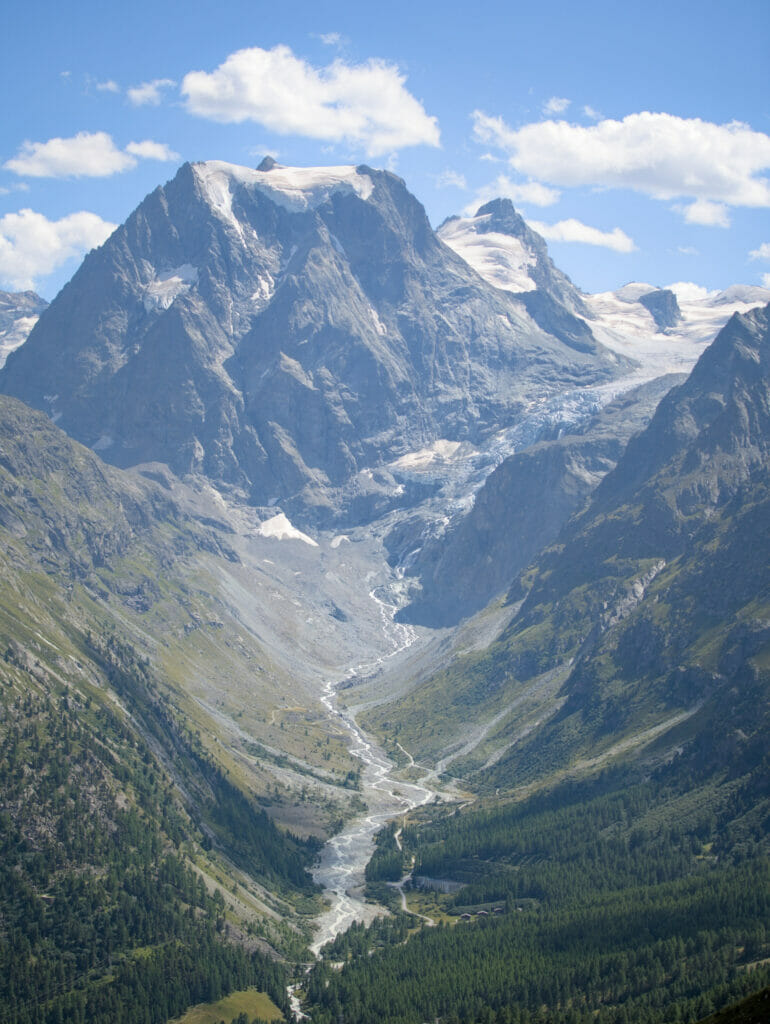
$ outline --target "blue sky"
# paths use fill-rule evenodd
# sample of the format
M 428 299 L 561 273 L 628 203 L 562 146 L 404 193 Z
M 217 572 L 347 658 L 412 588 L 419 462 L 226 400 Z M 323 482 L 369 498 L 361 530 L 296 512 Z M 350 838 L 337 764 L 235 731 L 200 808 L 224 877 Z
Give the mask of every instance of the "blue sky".
M 739 282 L 770 285 L 770 3 L 766 0 L 656 0 L 630 5 L 614 2 L 470 3 L 392 0 L 387 4 L 223 0 L 218 4 L 134 0 L 129 4 L 13 2 L 5 14 L 0 66 L 4 107 L 0 128 L 0 288 L 34 287 L 49 300 L 74 272 L 84 251 L 96 244 L 184 160 L 217 159 L 253 166 L 267 152 L 283 163 L 302 165 L 361 163 L 394 169 L 423 204 L 435 227 L 449 214 L 468 212 L 493 195 L 505 194 L 547 240 L 554 260 L 584 291 L 612 290 L 633 279 L 660 285 L 690 280 L 711 290 Z

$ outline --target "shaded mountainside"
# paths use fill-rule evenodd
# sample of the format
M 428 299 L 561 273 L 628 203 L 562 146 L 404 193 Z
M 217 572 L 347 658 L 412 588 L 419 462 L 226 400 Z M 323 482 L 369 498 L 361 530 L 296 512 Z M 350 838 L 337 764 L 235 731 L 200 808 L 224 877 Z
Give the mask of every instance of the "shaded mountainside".
M 222 487 L 236 487 L 258 506 L 293 497 L 304 514 L 326 521 L 372 484 L 364 471 L 442 438 L 477 441 L 516 417 L 533 394 L 608 379 L 625 367 L 624 360 L 598 345 L 583 322 L 580 344 L 551 331 L 518 300 L 476 276 L 432 231 L 422 207 L 395 175 L 367 168 L 286 169 L 274 166 L 258 171 L 215 162 L 183 166 L 173 180 L 150 195 L 100 249 L 92 253 L 42 317 L 26 344 L 11 357 L 0 379 L 2 390 L 48 412 L 67 432 L 121 466 L 161 460 L 178 473 L 200 472 Z M 555 315 L 573 316 L 549 296 Z
M 540 556 L 512 591 L 511 600 L 522 602 L 505 633 L 484 653 L 467 656 L 401 702 L 373 711 L 369 721 L 392 731 L 408 749 L 437 758 L 454 749 L 451 771 L 484 786 L 507 787 L 573 767 L 591 768 L 605 757 L 655 743 L 659 753 L 707 736 L 729 765 L 732 754 L 753 750 L 766 734 L 768 663 L 770 655 L 770 400 L 770 309 L 734 317 L 703 356 L 687 381 L 664 397 L 647 429 L 631 441 L 617 468 L 600 483 L 586 511 L 566 527 L 557 544 Z M 487 729 L 471 752 L 459 743 L 469 717 Z

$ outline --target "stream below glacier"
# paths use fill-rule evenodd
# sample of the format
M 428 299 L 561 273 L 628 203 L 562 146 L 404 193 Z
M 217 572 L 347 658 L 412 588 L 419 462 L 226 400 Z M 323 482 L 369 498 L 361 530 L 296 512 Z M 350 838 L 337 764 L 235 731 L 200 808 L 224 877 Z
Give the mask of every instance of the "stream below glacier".
M 352 713 L 338 706 L 336 692 L 339 682 L 326 682 L 321 700 L 330 715 L 350 736 L 350 753 L 361 760 L 361 795 L 367 807 L 366 812 L 348 822 L 340 833 L 327 842 L 312 873 L 315 882 L 323 886 L 330 906 L 318 919 L 311 949 L 316 956 L 324 945 L 356 921 L 369 922 L 382 912 L 381 908 L 365 901 L 363 895 L 365 867 L 373 852 L 375 835 L 385 823 L 433 799 L 438 793 L 424 782 L 406 782 L 393 776 L 394 765 L 381 748 L 358 725 Z M 357 666 L 353 673 L 362 676 L 370 674 L 390 658 L 412 645 L 417 636 L 410 627 L 393 622 L 395 608 L 384 601 L 372 590 L 370 596 L 380 609 L 384 631 L 391 641 L 392 650 L 374 663 Z

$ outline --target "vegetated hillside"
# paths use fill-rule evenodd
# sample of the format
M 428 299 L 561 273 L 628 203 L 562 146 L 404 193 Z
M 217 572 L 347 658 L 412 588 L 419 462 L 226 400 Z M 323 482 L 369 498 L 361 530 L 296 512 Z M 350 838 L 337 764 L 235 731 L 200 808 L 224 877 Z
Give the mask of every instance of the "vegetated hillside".
M 520 300 L 488 284 L 436 237 L 420 204 L 395 175 L 369 168 L 282 168 L 268 162 L 259 170 L 212 162 L 183 166 L 172 181 L 154 191 L 100 249 L 88 255 L 78 272 L 45 312 L 24 346 L 10 357 L 0 377 L 0 389 L 50 413 L 68 433 L 121 467 L 159 460 L 179 474 L 198 473 L 262 506 L 291 499 L 292 514 L 326 523 L 347 512 L 359 521 L 406 500 L 393 478 L 372 476 L 371 470 L 441 438 L 479 440 L 515 419 L 530 400 L 563 389 L 610 379 L 629 367 L 626 361 L 598 344 L 582 320 L 580 345 L 541 326 Z
M 522 602 L 505 633 L 484 653 L 468 656 L 399 703 L 378 709 L 369 718 L 418 755 L 453 757 L 450 770 L 483 787 L 511 787 L 562 771 L 643 741 L 677 746 L 712 725 L 739 745 L 756 732 L 762 714 L 752 715 L 748 693 L 766 696 L 770 609 L 770 423 L 768 411 L 770 348 L 767 308 L 733 318 L 702 357 L 687 382 L 663 399 L 648 428 L 632 441 L 616 469 L 599 485 L 587 510 L 564 529 L 558 543 L 539 557 L 522 577 L 510 599 Z M 489 726 L 473 750 L 460 751 L 469 724 Z
M 735 1005 L 718 1012 L 708 1017 L 702 1024 L 763 1024 L 770 1016 L 770 988 L 766 988 L 759 992 Z
M 767 923 L 770 910 L 770 553 L 770 307 L 730 321 L 687 381 L 663 400 L 653 419 L 598 489 L 590 506 L 524 576 L 520 607 L 507 631 L 489 651 L 471 657 L 428 683 L 423 691 L 369 716 L 414 754 L 434 750 L 440 765 L 488 795 L 473 804 L 420 809 L 401 833 L 401 865 L 387 834 L 368 871 L 371 877 L 395 877 L 415 859 L 413 876 L 463 884 L 457 893 L 408 896 L 418 912 L 444 923 L 393 943 L 374 930 L 350 937 L 350 960 L 340 972 L 318 967 L 307 987 L 314 1020 L 324 1024 L 349 1013 L 362 1022 L 418 1022 L 431 1019 L 496 1022 L 655 1022 L 698 1019 L 768 984 L 770 957 Z M 461 716 L 466 744 L 458 743 L 457 758 L 438 744 L 457 730 Z
M 558 1024 L 658 1024 L 665 1021 L 695 1020 L 768 984 L 770 888 L 768 756 L 764 744 L 737 760 L 711 751 L 706 737 L 702 744 L 669 763 L 641 771 L 617 766 L 583 782 L 567 782 L 518 802 L 488 801 L 481 806 L 423 809 L 401 833 L 404 871 L 413 856 L 415 877 L 464 883 L 456 893 L 407 892 L 408 904 L 440 924 L 429 928 L 413 917 L 386 933 L 375 927 L 338 939 L 327 952 L 328 960 L 348 960 L 340 972 L 324 964 L 313 971 L 307 988 L 313 1020 L 324 1024 L 349 1016 L 363 1024 L 415 1024 L 427 1020 L 502 1023 L 548 1020 Z
M 305 945 L 295 912 L 315 897 L 305 866 L 316 847 L 278 830 L 248 790 L 218 757 L 210 735 L 201 740 L 200 721 L 186 716 L 182 698 L 133 645 L 138 617 L 153 628 L 152 607 L 171 602 L 172 588 L 185 586 L 184 561 L 201 555 L 224 557 L 217 535 L 184 516 L 158 486 L 109 468 L 19 401 L 0 399 L 0 654 L 0 791 L 2 795 L 0 841 L 0 1019 L 12 1021 L 163 1021 L 196 1002 L 253 984 L 264 988 L 283 1006 L 283 975 L 260 950 L 268 949 L 260 935 L 291 954 Z

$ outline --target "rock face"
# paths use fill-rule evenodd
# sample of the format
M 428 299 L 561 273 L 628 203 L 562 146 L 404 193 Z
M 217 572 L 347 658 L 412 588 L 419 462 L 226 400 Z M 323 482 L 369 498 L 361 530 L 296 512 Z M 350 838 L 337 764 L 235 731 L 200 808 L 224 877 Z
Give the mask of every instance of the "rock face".
M 14 293 L 0 291 L 0 367 L 4 364 L 9 354 L 24 342 L 48 303 L 33 291 Z
M 289 169 L 263 163 L 261 171 L 213 162 L 183 166 L 171 182 L 151 194 L 101 248 L 89 255 L 0 375 L 0 389 L 44 410 L 71 435 L 120 467 L 160 460 L 180 474 L 197 473 L 261 506 L 294 499 L 293 515 L 315 523 L 348 514 L 353 494 L 358 518 L 367 516 L 366 490 L 377 466 L 442 438 L 476 442 L 515 419 L 528 400 L 560 389 L 609 379 L 623 368 L 623 359 L 596 344 L 587 328 L 573 338 L 573 312 L 581 298 L 540 256 L 532 274 L 550 281 L 546 314 L 479 279 L 433 232 L 420 205 L 395 175 L 366 168 Z M 518 215 L 493 203 L 488 222 L 500 228 Z
M 680 321 L 682 316 L 676 296 L 670 289 L 656 289 L 639 297 L 639 301 L 651 314 L 659 331 L 665 331 L 675 327 Z

